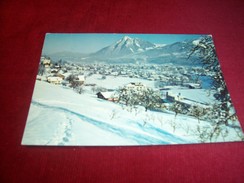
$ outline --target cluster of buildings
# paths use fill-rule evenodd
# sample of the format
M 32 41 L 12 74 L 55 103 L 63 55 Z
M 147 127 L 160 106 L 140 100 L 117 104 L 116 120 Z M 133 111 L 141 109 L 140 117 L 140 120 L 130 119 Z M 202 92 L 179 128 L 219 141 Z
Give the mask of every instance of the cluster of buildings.
M 198 106 L 198 107 L 203 109 L 207 109 L 211 108 L 211 96 L 207 96 L 209 95 L 201 90 L 193 90 L 186 88 L 181 88 L 181 90 L 176 90 L 173 88 L 168 88 L 165 90 L 161 91 L 161 95 L 162 103 L 167 104 L 165 105 L 169 107 L 172 104 L 176 102 L 180 104 L 186 111 L 192 107 L 193 106 Z M 107 91 L 105 92 L 99 92 L 96 94 L 98 98 L 105 100 L 114 102 L 118 101 L 118 94 L 114 91 Z M 123 88 L 130 90 L 140 91 L 145 89 L 148 88 L 144 85 L 140 83 L 129 83 Z M 202 98 L 199 101 L 198 97 Z
M 41 80 L 46 81 L 52 84 L 68 84 L 66 79 L 71 75 L 75 75 L 74 76 L 73 80 L 80 83 L 82 85 L 85 81 L 85 76 L 82 74 L 77 73 L 67 72 L 67 68 L 57 63 L 54 64 L 49 57 L 46 57 L 42 56 L 41 59 L 39 69 L 43 69 L 44 70 L 41 75 L 37 75 L 37 80 Z
M 180 66 L 170 65 L 147 65 L 125 64 L 114 65 L 106 64 L 77 64 L 76 67 L 82 72 L 91 74 L 98 74 L 106 76 L 118 76 L 134 78 L 145 79 L 147 80 L 161 82 L 161 86 L 159 83 L 159 87 L 166 85 L 182 85 L 186 83 L 191 83 L 200 84 L 199 76 L 206 76 L 212 74 L 203 68 L 199 67 Z
M 114 91 L 108 91 L 104 92 L 99 92 L 96 94 L 98 98 L 114 102 L 118 101 L 119 96 L 117 95 L 119 94 Z M 130 90 L 132 90 L 140 92 L 141 91 L 145 90 L 147 87 L 147 86 L 139 82 L 131 82 L 124 86 L 124 90 L 132 91 Z
M 86 76 L 90 76 L 94 74 L 99 74 L 105 77 L 108 76 L 118 76 L 134 78 L 139 78 L 148 80 L 159 81 L 164 85 L 155 87 L 161 91 L 162 97 L 162 102 L 170 104 L 170 103 L 179 102 L 187 108 L 191 107 L 193 105 L 197 105 L 203 108 L 207 108 L 210 106 L 205 102 L 200 102 L 193 97 L 189 96 L 184 96 L 184 94 L 172 92 L 175 88 L 188 90 L 193 89 L 201 89 L 201 84 L 192 80 L 192 75 L 206 75 L 205 70 L 201 68 L 189 68 L 186 66 L 156 65 L 139 65 L 123 64 L 119 65 L 99 64 L 85 64 L 85 65 L 70 63 L 60 64 L 56 63 L 52 63 L 51 59 L 47 57 L 41 57 L 40 68 L 43 68 L 45 72 L 41 75 L 37 75 L 37 79 L 46 81 L 52 84 L 63 84 L 69 86 L 70 82 L 75 82 L 81 85 L 85 83 Z M 118 100 L 118 96 L 116 96 L 115 91 L 111 91 L 101 92 L 103 91 L 96 93 L 98 98 L 114 102 Z M 135 90 L 139 91 L 146 88 L 145 84 L 132 82 L 123 87 L 129 90 Z M 71 74 L 73 78 L 71 80 Z
M 194 88 L 199 87 L 200 83 L 199 76 L 206 76 L 212 74 L 203 68 L 199 67 L 180 66 L 170 65 L 147 65 L 125 64 L 84 64 L 66 63 L 61 66 L 57 64 L 52 66 L 51 60 L 46 57 L 42 57 L 41 62 L 47 70 L 51 67 L 51 72 L 54 77 L 62 77 L 61 75 L 57 76 L 57 73 L 64 75 L 64 72 L 70 73 L 74 73 L 76 75 L 87 75 L 87 76 L 95 74 L 99 74 L 104 76 L 104 77 L 108 76 L 112 76 L 116 77 L 118 76 L 134 78 L 144 79 L 158 82 L 158 86 L 159 88 L 166 85 L 187 85 Z M 51 78 L 52 82 L 60 83 L 59 78 Z

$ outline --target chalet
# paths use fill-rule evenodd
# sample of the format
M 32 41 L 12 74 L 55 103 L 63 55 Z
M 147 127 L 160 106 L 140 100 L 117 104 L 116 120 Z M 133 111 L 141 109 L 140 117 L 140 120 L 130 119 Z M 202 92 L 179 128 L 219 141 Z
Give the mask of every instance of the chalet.
M 64 80 L 60 77 L 52 76 L 48 77 L 47 78 L 47 82 L 54 84 L 62 84 L 60 83 Z
M 83 75 L 78 75 L 76 80 L 74 81 L 81 83 L 79 84 L 84 84 L 85 80 L 85 76 Z
M 127 72 L 125 71 L 121 71 L 120 74 L 121 75 L 125 76 L 126 74 L 127 76 Z
M 63 81 L 65 79 L 65 76 L 62 74 L 58 73 L 56 74 L 54 74 L 54 76 L 62 78 Z
M 46 68 L 51 66 L 51 59 L 50 58 L 42 57 L 41 58 L 41 62 Z
M 204 109 L 210 108 L 210 106 L 205 102 L 200 101 L 196 101 L 194 98 L 182 96 L 182 94 L 180 93 L 177 94 L 166 92 L 165 98 L 162 100 L 166 103 L 172 103 L 177 102 L 179 103 L 186 108 L 186 109 L 191 107 L 194 106 L 198 106 Z
M 201 87 L 202 86 L 198 83 L 186 83 L 184 84 L 183 85 L 183 86 L 188 87 L 190 89 L 200 89 Z
M 178 95 L 170 93 L 169 95 L 169 92 L 166 92 L 165 99 L 162 101 L 169 103 L 177 101 L 181 101 L 183 99 L 181 95 L 181 93 L 176 94 Z
M 141 90 L 142 90 L 146 89 L 146 86 L 139 82 L 138 83 L 134 82 L 132 82 L 126 85 L 127 90 L 128 89 Z
M 198 106 L 199 108 L 206 109 L 210 108 L 210 106 L 206 104 L 196 101 L 189 99 L 185 98 L 179 101 L 185 108 L 189 108 L 193 106 Z
M 180 86 L 176 85 L 178 86 L 174 86 L 168 85 L 170 86 L 164 86 L 161 88 L 159 89 L 163 91 L 164 90 L 169 90 L 182 89 L 188 89 L 185 87 Z
M 115 71 L 116 72 L 111 72 L 111 75 L 114 76 L 118 76 L 119 74 L 119 73 Z
M 114 92 L 99 92 L 96 94 L 98 98 L 105 100 L 112 101 L 113 102 L 118 101 L 118 97 L 115 96 Z
M 61 66 L 57 64 L 53 67 L 56 69 L 60 70 L 61 68 Z

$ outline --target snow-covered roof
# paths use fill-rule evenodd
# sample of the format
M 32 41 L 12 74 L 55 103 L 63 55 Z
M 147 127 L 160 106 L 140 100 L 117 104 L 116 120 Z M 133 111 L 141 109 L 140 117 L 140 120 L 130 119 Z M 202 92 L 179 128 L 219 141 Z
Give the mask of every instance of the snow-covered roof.
M 186 87 L 178 86 L 179 85 L 175 86 L 165 86 L 162 88 L 160 89 L 163 90 L 170 90 L 171 91 L 181 89 L 186 89 Z
M 197 101 L 192 101 L 187 99 L 183 99 L 179 101 L 186 104 L 187 104 L 191 106 L 195 106 L 194 105 L 204 108 L 210 107 L 209 106 L 209 105 L 201 103 L 200 103 Z
M 207 91 L 203 89 L 177 89 L 175 90 L 169 90 L 168 93 L 170 95 L 179 95 L 179 92 L 181 97 L 189 101 L 205 104 L 207 104 L 214 103 L 215 99 L 212 91 Z
M 114 96 L 114 92 L 100 92 L 103 96 L 104 98 L 108 99 L 109 98 L 113 98 Z
M 60 77 L 54 77 L 52 76 L 47 78 L 49 82 L 50 81 L 62 81 L 62 78 Z
M 85 81 L 85 79 L 84 75 L 78 75 L 78 80 L 81 81 Z
M 132 82 L 126 85 L 128 87 L 141 86 L 145 86 L 145 85 L 139 82 Z
M 185 83 L 184 86 L 189 86 L 198 88 L 202 86 L 198 83 Z

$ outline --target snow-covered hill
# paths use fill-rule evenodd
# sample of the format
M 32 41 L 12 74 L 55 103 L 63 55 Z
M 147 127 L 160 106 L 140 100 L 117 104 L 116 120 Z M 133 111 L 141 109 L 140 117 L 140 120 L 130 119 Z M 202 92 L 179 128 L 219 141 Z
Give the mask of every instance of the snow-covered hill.
M 200 135 L 196 133 L 197 128 L 206 128 L 211 126 L 208 122 L 203 121 L 199 124 L 195 118 L 179 114 L 176 118 L 172 112 L 167 112 L 146 111 L 140 107 L 135 111 L 129 111 L 119 104 L 100 99 L 87 87 L 84 94 L 77 94 L 71 89 L 58 85 L 54 85 L 41 81 L 36 81 L 33 97 L 22 142 L 23 145 L 112 145 L 138 145 L 173 144 L 198 143 Z M 225 138 L 228 141 L 234 141 L 236 138 L 233 128 L 229 130 L 229 136 Z

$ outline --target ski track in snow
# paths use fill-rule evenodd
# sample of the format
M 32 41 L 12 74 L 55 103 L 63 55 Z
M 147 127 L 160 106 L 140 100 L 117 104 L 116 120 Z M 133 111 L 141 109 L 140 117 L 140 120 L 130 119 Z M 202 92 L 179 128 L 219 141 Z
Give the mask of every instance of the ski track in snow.
M 55 133 L 51 139 L 45 144 L 47 145 L 52 144 L 54 142 L 59 145 L 63 145 L 67 144 L 70 140 L 70 139 L 72 136 L 72 121 L 73 123 L 72 119 L 71 119 L 67 117 L 68 121 L 68 123 L 63 121 L 60 122 Z
M 181 138 L 174 135 L 159 128 L 157 128 L 148 123 L 147 123 L 144 125 L 143 125 L 139 123 L 134 122 L 136 121 L 131 121 L 133 125 L 145 132 L 148 133 L 152 134 L 158 137 L 158 136 L 162 137 L 166 140 L 170 142 L 174 141 L 176 144 L 176 142 L 179 143 L 185 143 L 188 141 L 181 139 Z
M 128 121 L 134 126 L 135 126 L 143 132 L 143 134 L 140 133 L 142 132 L 134 133 L 136 132 L 129 129 L 122 129 L 124 128 L 114 126 L 102 121 L 96 120 L 88 117 L 84 115 L 63 107 L 60 107 L 44 104 L 33 100 L 32 103 L 34 105 L 48 109 L 52 109 L 63 112 L 70 115 L 74 115 L 82 120 L 99 128 L 104 130 L 109 131 L 124 138 L 132 139 L 133 140 L 139 144 L 141 145 L 164 144 L 180 143 L 178 144 L 186 143 L 186 141 L 163 130 L 155 127 L 149 124 L 148 123 L 144 126 L 134 121 Z M 64 127 L 64 129 L 58 129 L 56 134 L 54 136 L 47 144 L 47 145 L 54 140 L 59 143 L 57 144 L 60 145 L 64 145 L 68 143 L 70 139 L 71 135 L 72 127 L 72 123 L 71 119 L 67 117 L 70 123 L 66 124 L 61 122 L 59 126 Z

